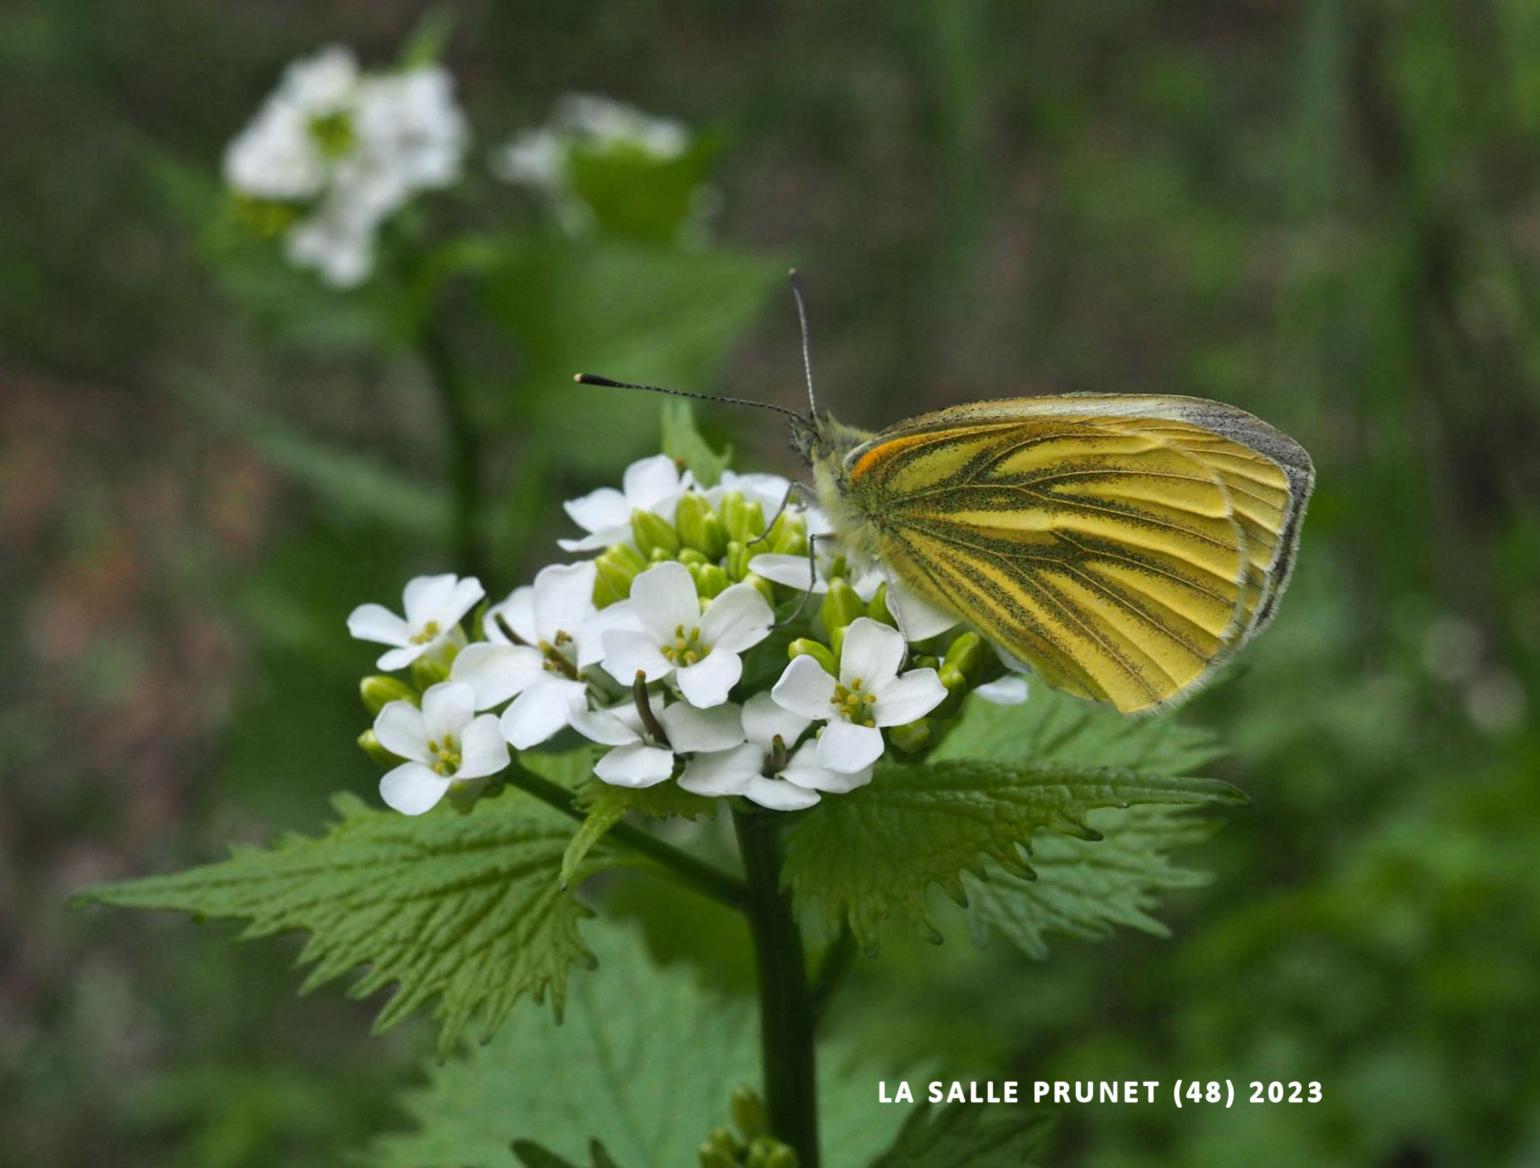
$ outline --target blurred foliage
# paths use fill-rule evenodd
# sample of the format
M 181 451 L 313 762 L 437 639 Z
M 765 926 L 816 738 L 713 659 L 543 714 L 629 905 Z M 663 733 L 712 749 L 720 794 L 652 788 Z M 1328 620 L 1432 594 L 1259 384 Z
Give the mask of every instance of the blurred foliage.
M 484 147 L 541 118 L 559 92 L 593 88 L 722 132 L 716 251 L 616 238 L 503 237 L 534 220 L 526 199 L 478 179 L 406 228 L 432 239 L 488 210 L 500 231 L 473 255 L 441 257 L 449 305 L 489 306 L 501 325 L 445 314 L 488 445 L 482 528 L 501 589 L 547 557 L 564 498 L 598 484 L 654 439 L 654 404 L 569 383 L 578 368 L 797 405 L 802 395 L 790 304 L 760 312 L 786 259 L 806 269 L 823 403 L 857 425 L 971 397 L 1050 389 L 1194 392 L 1250 407 L 1304 441 L 1322 474 L 1296 580 L 1273 628 L 1189 711 L 1232 749 L 1217 771 L 1256 800 L 1200 851 L 1213 883 L 1176 893 L 1169 940 L 1125 932 L 1097 946 L 1063 941 L 1040 963 L 998 943 L 975 953 L 956 909 L 936 898 L 943 948 L 895 941 L 836 1000 L 837 1034 L 851 1051 L 891 1050 L 964 1076 L 1319 1079 L 1325 1104 L 1216 1110 L 1065 1109 L 1045 1163 L 1093 1168 L 1182 1165 L 1525 1166 L 1540 1157 L 1540 887 L 1531 868 L 1540 836 L 1540 328 L 1540 11 L 1525 0 L 1291 0 L 1211 5 L 1105 0 L 1053 6 L 974 0 L 852 4 L 521 5 L 461 2 L 447 52 Z M 367 1008 L 321 997 L 291 1002 L 282 951 L 229 948 L 182 924 L 63 912 L 68 892 L 94 879 L 183 867 L 275 827 L 314 825 L 331 789 L 370 790 L 353 685 L 369 654 L 342 638 L 346 610 L 451 557 L 452 448 L 409 333 L 422 323 L 388 280 L 341 298 L 207 229 L 220 152 L 288 59 L 334 39 L 388 61 L 421 9 L 403 0 L 365 6 L 12 0 L 0 17 L 0 432 L 0 622 L 22 655 L 0 684 L 0 1144 L 24 1164 L 332 1165 L 385 1121 L 390 1096 L 431 1039 L 418 1027 L 367 1040 Z M 627 883 L 605 893 L 643 926 L 654 955 L 742 987 L 742 941 L 714 911 Z M 722 412 L 745 464 L 791 469 L 778 428 Z M 876 1074 L 860 1061 L 825 1072 L 868 1092 Z

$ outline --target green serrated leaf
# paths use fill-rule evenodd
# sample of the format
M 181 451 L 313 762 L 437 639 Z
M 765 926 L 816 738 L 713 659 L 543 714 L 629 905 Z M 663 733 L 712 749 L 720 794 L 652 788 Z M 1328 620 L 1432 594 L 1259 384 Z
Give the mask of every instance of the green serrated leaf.
M 990 864 L 985 870 L 985 879 L 964 875 L 968 923 L 976 941 L 983 944 L 992 933 L 1000 936 L 1036 959 L 1047 957 L 1046 933 L 1087 940 L 1105 939 L 1120 925 L 1159 936 L 1169 935 L 1167 928 L 1150 914 L 1162 891 L 1200 886 L 1210 879 L 1206 874 L 1173 865 L 1169 853 L 1205 840 L 1214 831 L 1215 824 L 1167 807 L 1146 805 L 1120 809 L 1099 809 L 1086 817 L 1102 838 L 1092 842 L 1052 833 L 1040 833 L 1033 839 L 1032 864 L 1037 879 L 1027 880 Z
M 526 1140 L 517 1140 L 512 1144 L 513 1152 L 526 1168 L 585 1168 L 551 1152 L 540 1144 Z M 586 1168 L 618 1168 L 617 1164 L 609 1155 L 603 1144 L 596 1139 L 589 1144 L 589 1162 Z
M 378 1137 L 364 1160 L 374 1168 L 489 1168 L 507 1164 L 512 1141 L 537 1140 L 543 1151 L 580 1163 L 585 1139 L 599 1141 L 624 1168 L 675 1168 L 696 1163 L 696 1149 L 712 1128 L 727 1123 L 729 1098 L 736 1085 L 759 1083 L 757 1016 L 752 1001 L 713 994 L 685 967 L 653 967 L 640 936 L 629 929 L 598 930 L 591 941 L 600 961 L 597 971 L 574 982 L 563 1025 L 533 1010 L 517 1012 L 490 1042 L 429 1070 L 427 1085 L 407 1091 L 401 1103 L 417 1129 Z M 820 1109 L 831 1121 L 822 1140 L 827 1164 L 863 1164 L 892 1139 L 902 1115 L 873 1101 L 871 1068 L 855 1064 L 849 1049 L 823 1043 L 819 1054 L 825 1066 L 839 1069 L 821 1078 Z
M 960 720 L 930 757 L 932 761 L 967 758 L 1007 762 L 1047 762 L 1081 766 L 1117 767 L 1168 774 L 1194 773 L 1225 754 L 1224 750 L 1210 730 L 1187 725 L 1171 714 L 1146 718 L 1127 718 L 1108 709 L 1034 684 L 1028 702 L 1018 706 L 997 706 L 976 698 L 970 699 Z
M 549 999 L 558 1017 L 565 1001 L 569 966 L 594 963 L 576 926 L 590 911 L 558 888 L 557 876 L 570 833 L 570 821 L 540 805 L 510 793 L 480 802 L 469 815 L 446 809 L 416 819 L 370 808 L 350 795 L 333 800 L 341 819 L 321 838 L 286 834 L 269 849 L 235 848 L 228 860 L 180 872 L 85 890 L 81 899 L 118 906 L 188 912 L 203 917 L 249 919 L 243 939 L 300 929 L 311 933 L 298 961 L 311 965 L 302 993 L 366 965 L 348 993 L 363 998 L 394 983 L 398 987 L 375 1021 L 378 1032 L 436 997 L 441 1053 L 447 1053 L 471 1018 L 480 1012 L 482 1038 L 490 1037 L 522 995 Z
M 925 911 L 926 890 L 934 883 L 959 903 L 967 903 L 961 873 L 982 870 L 986 859 L 1024 876 L 1031 872 L 1024 862 L 1035 832 L 1043 829 L 1088 839 L 1099 838 L 1086 819 L 1092 809 L 1148 803 L 1177 805 L 1245 801 L 1245 797 L 1232 786 L 1212 779 L 1155 775 L 1130 770 L 1041 764 L 954 760 L 939 763 L 879 766 L 872 784 L 821 805 L 787 831 L 785 878 L 801 907 L 816 906 L 829 926 L 847 919 L 859 943 L 869 951 L 876 948 L 880 923 L 897 912 L 940 940 Z
M 892 1147 L 871 1163 L 870 1168 L 1031 1168 L 1031 1159 L 1041 1151 L 1054 1124 L 1052 1115 L 1042 1110 L 994 1107 L 985 1105 L 955 1103 L 938 1110 L 925 1103 L 913 1108 Z
M 731 463 L 732 449 L 730 443 L 719 452 L 712 449 L 697 428 L 692 403 L 686 400 L 672 399 L 664 402 L 661 408 L 662 448 L 663 452 L 683 464 L 706 487 L 714 486 Z
M 588 813 L 571 840 L 564 855 L 559 880 L 565 886 L 593 847 L 628 813 L 633 812 L 655 818 L 679 817 L 691 820 L 716 813 L 716 801 L 687 791 L 672 782 L 641 789 L 616 787 L 598 780 L 590 780 L 579 792 L 578 805 Z

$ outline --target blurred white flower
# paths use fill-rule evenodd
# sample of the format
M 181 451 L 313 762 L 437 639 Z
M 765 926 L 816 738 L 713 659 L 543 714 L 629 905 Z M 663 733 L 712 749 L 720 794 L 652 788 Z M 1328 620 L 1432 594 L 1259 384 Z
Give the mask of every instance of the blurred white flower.
M 422 814 L 438 803 L 455 782 L 490 776 L 508 766 L 509 751 L 498 731 L 496 718 L 489 714 L 476 716 L 470 686 L 446 681 L 424 691 L 421 709 L 407 701 L 393 701 L 381 708 L 373 729 L 383 748 L 407 760 L 384 775 L 380 782 L 380 796 L 390 807 L 409 815 Z
M 379 226 L 421 190 L 446 187 L 459 180 L 468 134 L 466 122 L 454 100 L 452 77 L 436 65 L 394 73 L 362 74 L 350 51 L 336 46 L 290 66 L 278 88 L 227 149 L 224 168 L 227 185 L 245 198 L 293 205 L 302 214 L 286 233 L 285 250 L 292 263 L 316 269 L 327 282 L 340 287 L 352 287 L 367 278 L 373 267 L 373 242 Z
M 747 584 L 733 584 L 713 598 L 703 612 L 694 578 L 682 563 L 667 560 L 639 574 L 632 583 L 630 603 L 641 630 L 616 629 L 603 633 L 604 668 L 622 683 L 640 674 L 648 683 L 674 675 L 681 692 L 692 705 L 704 709 L 722 704 L 743 674 L 740 654 L 769 635 L 775 614 L 758 590 Z
M 898 673 L 907 650 L 904 637 L 892 628 L 862 616 L 847 626 L 841 648 L 839 678 L 832 677 L 810 656 L 795 657 L 772 689 L 773 699 L 785 709 L 809 719 L 828 722 L 817 743 L 816 761 L 821 768 L 853 775 L 873 765 L 883 753 L 884 743 L 880 728 L 906 724 L 930 713 L 947 695 L 935 669 L 925 668 Z
M 576 234 L 592 226 L 591 211 L 572 189 L 571 160 L 576 153 L 630 153 L 656 163 L 667 163 L 683 156 L 690 149 L 691 135 L 684 123 L 647 114 L 633 107 L 598 95 L 568 94 L 557 101 L 549 124 L 523 131 L 489 154 L 489 167 L 494 176 L 506 182 L 535 189 L 551 202 L 564 229 Z
M 634 510 L 649 511 L 672 523 L 678 501 L 693 485 L 694 481 L 688 470 L 682 474 L 674 459 L 660 453 L 633 463 L 624 472 L 621 491 L 606 486 L 563 504 L 569 516 L 589 534 L 579 539 L 559 539 L 558 544 L 566 551 L 591 550 L 629 541 L 631 537 L 631 515 Z
M 404 668 L 423 655 L 460 635 L 459 622 L 484 595 L 483 585 L 473 577 L 461 578 L 451 574 L 416 577 L 408 582 L 403 591 L 404 618 L 375 603 L 357 606 L 348 617 L 348 630 L 354 638 L 394 646 L 378 658 L 377 668 L 388 671 Z

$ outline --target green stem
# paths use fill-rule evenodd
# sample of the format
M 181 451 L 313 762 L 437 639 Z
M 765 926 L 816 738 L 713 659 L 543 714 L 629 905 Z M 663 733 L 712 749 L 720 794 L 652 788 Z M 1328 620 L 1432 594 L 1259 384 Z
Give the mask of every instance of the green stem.
M 747 917 L 755 951 L 759 985 L 763 1083 L 772 1134 L 796 1151 L 800 1168 L 819 1168 L 813 998 L 809 987 L 801 934 L 794 917 L 790 896 L 781 885 L 782 858 L 775 813 L 765 814 L 734 808 L 733 818 L 748 883 Z
M 488 558 L 484 543 L 483 442 L 471 408 L 469 390 L 441 319 L 441 308 L 434 306 L 423 323 L 419 339 L 421 354 L 435 386 L 450 444 L 451 478 L 454 498 L 453 525 L 454 556 L 459 573 L 487 580 Z
M 618 823 L 609 829 L 608 838 L 659 864 L 661 874 L 730 908 L 741 910 L 748 904 L 749 891 L 744 882 L 630 824 Z M 578 807 L 572 792 L 515 764 L 508 773 L 508 782 L 578 822 L 586 820 L 586 813 Z

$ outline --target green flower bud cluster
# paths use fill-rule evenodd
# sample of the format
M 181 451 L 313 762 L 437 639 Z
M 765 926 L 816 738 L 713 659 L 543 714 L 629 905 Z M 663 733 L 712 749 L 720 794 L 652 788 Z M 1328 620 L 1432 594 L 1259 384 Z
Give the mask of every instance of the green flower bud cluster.
M 798 1158 L 794 1150 L 769 1134 L 768 1112 L 763 1101 L 757 1093 L 746 1087 L 739 1087 L 729 1103 L 736 1131 L 725 1127 L 715 1129 L 699 1148 L 700 1168 L 798 1168 Z
M 675 559 L 689 569 L 702 599 L 707 601 L 738 582 L 749 582 L 773 605 L 790 594 L 751 572 L 748 563 L 759 554 L 806 555 L 807 546 L 806 518 L 788 507 L 767 527 L 762 504 L 729 490 L 714 507 L 706 495 L 692 490 L 679 498 L 673 523 L 652 512 L 638 509 L 631 514 L 631 543 L 613 545 L 597 557 L 594 602 L 600 609 L 628 597 L 634 577 L 654 564 Z

